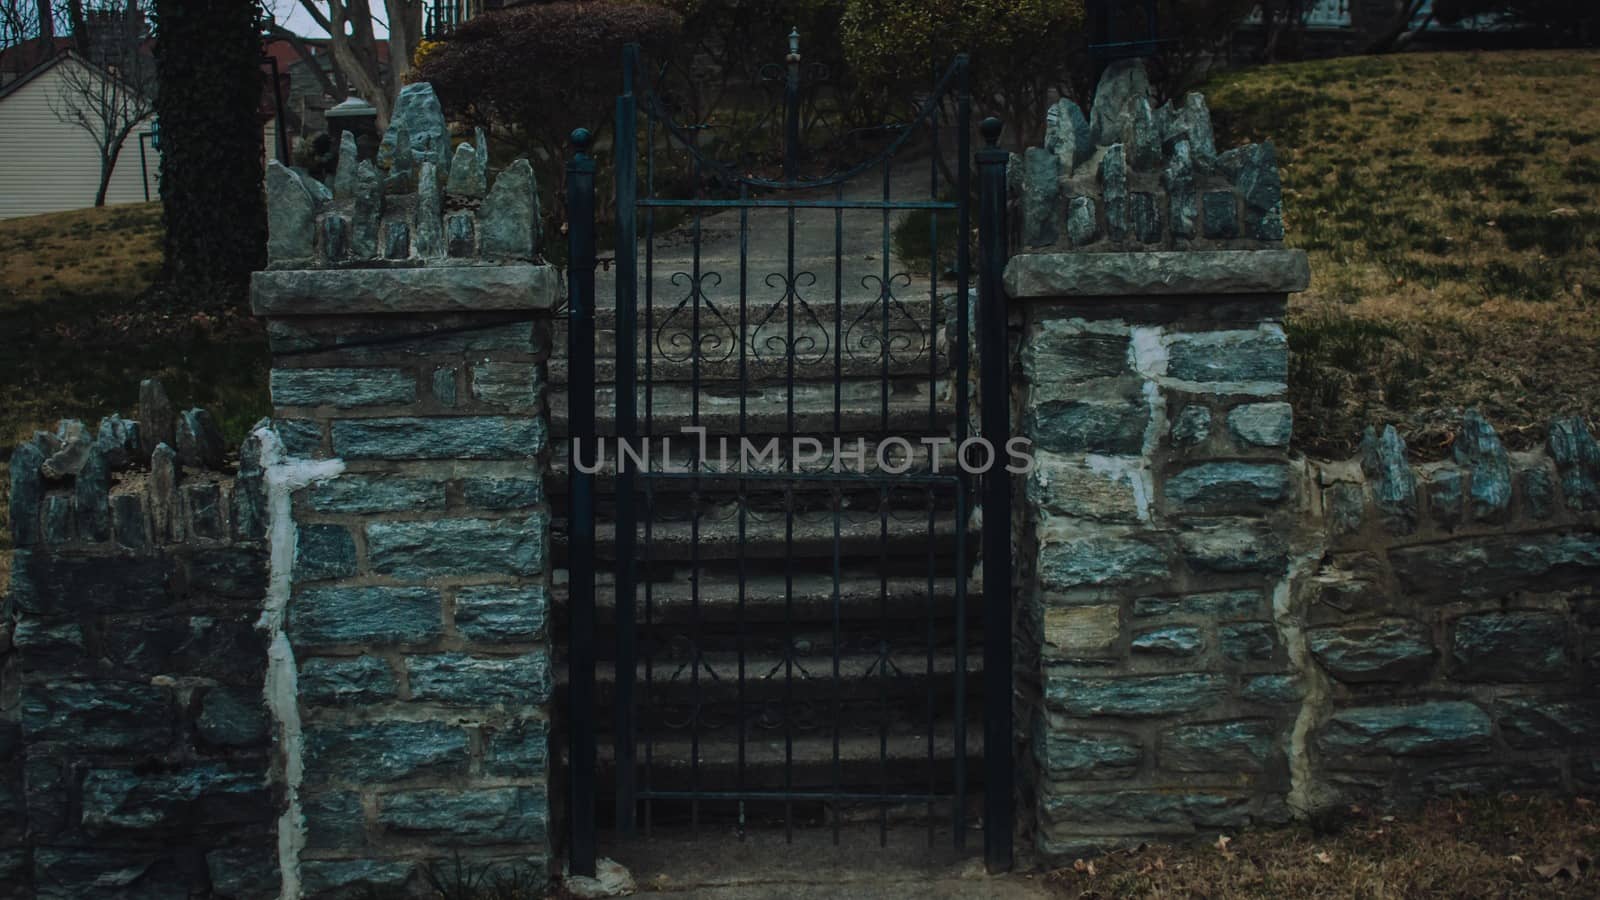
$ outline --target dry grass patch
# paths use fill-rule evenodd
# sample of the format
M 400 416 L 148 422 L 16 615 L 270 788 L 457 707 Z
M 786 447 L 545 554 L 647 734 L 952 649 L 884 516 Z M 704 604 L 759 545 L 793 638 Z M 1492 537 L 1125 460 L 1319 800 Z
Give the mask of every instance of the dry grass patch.
M 0 310 L 7 311 L 26 305 L 106 296 L 107 292 L 132 297 L 149 286 L 161 266 L 159 203 L 121 205 L 0 221 Z
M 1110 854 L 1050 873 L 1046 880 L 1060 896 L 1092 900 L 1104 898 L 1207 898 L 1211 900 L 1280 900 L 1284 898 L 1367 898 L 1371 900 L 1413 900 L 1417 898 L 1556 898 L 1600 896 L 1600 815 L 1592 801 L 1507 797 L 1488 800 L 1433 803 L 1418 814 L 1393 818 L 1357 808 L 1317 829 L 1305 826 L 1215 836 L 1213 844 L 1188 846 L 1153 845 Z
M 1555 413 L 1600 413 L 1600 107 L 1592 101 L 1600 76 L 1600 52 L 1522 51 L 1366 57 L 1267 67 L 1226 76 L 1206 89 L 1225 142 L 1271 139 L 1280 150 L 1289 244 L 1311 252 L 1313 288 L 1291 302 L 1292 389 L 1298 446 L 1317 453 L 1348 454 L 1364 426 L 1397 422 L 1422 456 L 1447 445 L 1463 408 L 1477 406 L 1506 431 L 1513 446 L 1543 436 L 1543 423 Z

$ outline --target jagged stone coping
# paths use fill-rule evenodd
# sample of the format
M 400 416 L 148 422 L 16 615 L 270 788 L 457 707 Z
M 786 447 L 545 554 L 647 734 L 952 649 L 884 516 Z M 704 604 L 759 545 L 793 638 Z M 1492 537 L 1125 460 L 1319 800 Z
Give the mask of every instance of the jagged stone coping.
M 337 169 L 325 184 L 302 169 L 269 162 L 266 178 L 269 228 L 269 268 L 281 269 L 435 265 L 462 262 L 536 260 L 540 248 L 541 217 L 534 172 L 527 158 L 516 159 L 490 181 L 486 137 L 482 129 L 449 154 L 449 129 L 431 84 L 414 82 L 402 90 L 375 162 L 357 159 L 355 138 L 347 131 L 342 135 Z
M 1509 454 L 1490 423 L 1476 410 L 1467 411 L 1448 461 L 1413 465 L 1406 459 L 1407 445 L 1393 426 L 1366 430 L 1358 456 L 1350 464 L 1325 464 L 1321 476 L 1323 503 L 1332 535 L 1339 540 L 1371 530 L 1386 537 L 1417 539 L 1430 533 L 1451 534 L 1475 528 L 1498 529 L 1514 517 L 1557 524 L 1565 517 L 1600 512 L 1600 448 L 1581 417 L 1555 418 L 1549 425 L 1547 441 L 1543 450 Z
M 10 462 L 12 531 L 18 549 L 41 545 L 96 545 L 139 551 L 158 545 L 200 541 L 258 540 L 264 533 L 265 511 L 260 479 L 259 447 L 251 440 L 239 451 L 237 472 L 229 471 L 229 453 L 214 417 L 204 409 L 175 410 L 160 382 L 150 378 L 141 383 L 139 419 L 125 419 L 116 413 L 102 419 L 93 433 L 79 419 L 62 420 L 54 432 L 41 431 L 17 447 Z
M 1221 152 L 1216 147 L 1209 111 L 1201 93 L 1190 93 L 1180 102 L 1155 106 L 1143 60 L 1113 62 L 1100 79 L 1088 116 L 1070 99 L 1062 99 L 1047 113 L 1045 146 L 1028 148 L 1013 163 L 1013 191 L 1021 208 L 1023 252 L 1043 248 L 1107 251 L 1154 249 L 1248 249 L 1279 246 L 1283 239 L 1282 194 L 1275 152 L 1270 143 L 1251 144 Z

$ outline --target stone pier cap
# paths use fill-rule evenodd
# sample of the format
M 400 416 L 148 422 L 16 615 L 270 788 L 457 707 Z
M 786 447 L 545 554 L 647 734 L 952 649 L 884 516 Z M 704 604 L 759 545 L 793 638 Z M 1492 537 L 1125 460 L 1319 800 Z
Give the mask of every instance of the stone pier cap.
M 1308 289 L 1310 277 L 1306 252 L 1296 249 L 1263 249 L 1255 250 L 1221 250 L 1025 253 L 1012 258 L 1005 269 L 1004 284 L 1011 299 L 1082 297 L 1107 297 L 1125 301 L 1130 296 L 1166 296 L 1293 293 Z
M 252 311 L 258 316 L 294 316 L 390 313 L 395 314 L 455 312 L 532 311 L 552 310 L 562 294 L 560 275 L 553 266 L 533 264 L 437 265 L 422 267 L 390 268 L 271 270 L 252 274 Z

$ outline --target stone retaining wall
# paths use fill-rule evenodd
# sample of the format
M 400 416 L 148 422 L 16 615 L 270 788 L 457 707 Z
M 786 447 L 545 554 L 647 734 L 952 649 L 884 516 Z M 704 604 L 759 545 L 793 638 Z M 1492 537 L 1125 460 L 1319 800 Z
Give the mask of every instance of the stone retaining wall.
M 1545 448 L 1508 454 L 1488 422 L 1469 411 L 1446 461 L 1413 467 L 1405 458 L 1405 445 L 1393 429 L 1367 433 L 1357 460 L 1312 464 L 1307 524 L 1319 553 L 1294 586 L 1310 661 L 1305 674 L 1308 755 L 1317 795 L 1324 800 L 1401 801 L 1427 795 L 1537 789 L 1594 790 L 1600 783 L 1600 538 L 1600 449 L 1580 419 L 1551 422 Z
M 223 440 L 205 410 L 174 412 L 158 382 L 143 384 L 138 420 L 109 416 L 93 432 L 70 420 L 18 447 L 11 459 L 11 519 L 15 544 L 11 593 L 0 648 L 0 766 L 0 831 L 0 897 L 274 897 L 278 888 L 269 722 L 262 695 L 267 649 L 256 625 L 267 580 L 264 494 L 256 441 L 246 442 L 235 474 L 227 470 Z
M 1045 147 L 1026 151 L 1015 187 L 1026 251 L 1009 261 L 1005 282 L 1020 323 L 1019 427 L 1035 444 L 1037 467 L 1018 487 L 1019 717 L 1025 749 L 1022 827 L 1045 858 L 1060 862 L 1106 846 L 1205 834 L 1286 820 L 1352 801 L 1397 805 L 1427 796 L 1528 789 L 1593 790 L 1600 780 L 1600 450 L 1580 420 L 1555 421 L 1543 451 L 1508 454 L 1488 422 L 1468 412 L 1446 462 L 1412 466 L 1394 429 L 1368 434 L 1358 460 L 1314 463 L 1290 454 L 1285 298 L 1310 283 L 1304 254 L 1281 248 L 1281 195 L 1269 145 L 1215 152 L 1203 98 L 1191 95 L 1180 108 L 1152 109 L 1142 72 L 1133 61 L 1109 68 L 1088 118 L 1066 101 L 1055 111 Z M 1172 174 L 1183 171 L 1208 184 L 1195 233 L 1193 197 Z M 1222 219 L 1244 228 L 1210 233 L 1213 193 Z

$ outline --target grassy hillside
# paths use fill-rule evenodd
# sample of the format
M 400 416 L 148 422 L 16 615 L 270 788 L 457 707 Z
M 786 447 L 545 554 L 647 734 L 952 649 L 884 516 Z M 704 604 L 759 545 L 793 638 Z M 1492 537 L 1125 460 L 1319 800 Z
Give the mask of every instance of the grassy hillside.
M 1289 244 L 1310 250 L 1314 285 L 1290 304 L 1297 445 L 1312 453 L 1345 454 L 1366 424 L 1397 423 L 1420 455 L 1447 447 L 1462 408 L 1480 405 L 1512 444 L 1542 439 L 1544 420 L 1559 412 L 1600 413 L 1600 107 L 1593 101 L 1600 82 L 1600 53 L 1557 51 L 1402 55 L 1283 65 L 1231 74 L 1206 87 L 1222 141 L 1273 140 L 1282 161 Z

